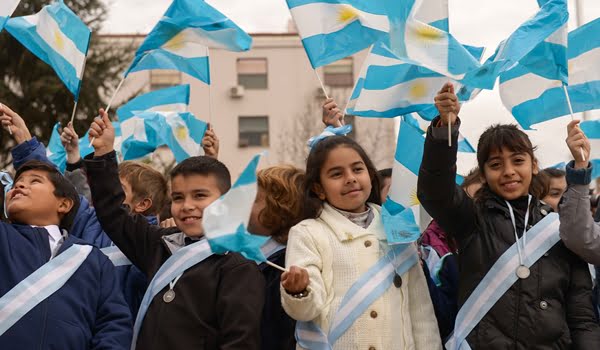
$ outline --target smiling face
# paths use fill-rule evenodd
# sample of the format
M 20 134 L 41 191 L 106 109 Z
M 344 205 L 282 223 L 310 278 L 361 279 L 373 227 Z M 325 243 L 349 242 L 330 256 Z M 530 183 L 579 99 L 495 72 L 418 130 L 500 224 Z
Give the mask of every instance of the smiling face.
M 492 151 L 484 166 L 484 180 L 492 191 L 506 200 L 513 200 L 528 194 L 533 175 L 538 173 L 538 169 L 537 164 L 528 153 L 513 152 L 504 147 Z
M 372 185 L 369 172 L 365 163 L 357 151 L 349 147 L 339 146 L 329 152 L 323 165 L 320 172 L 320 184 L 315 184 L 315 192 L 321 200 L 326 200 L 333 206 L 341 210 L 358 213 L 366 211 L 366 203 L 371 193 Z
M 172 200 L 171 213 L 178 228 L 186 235 L 192 237 L 201 237 L 203 234 L 202 222 L 203 210 L 222 195 L 218 185 L 218 181 L 215 175 L 210 174 L 206 175 L 191 174 L 189 175 L 178 175 L 172 178 L 172 190 L 171 194 Z
M 62 216 L 69 212 L 73 206 L 73 201 L 69 199 L 56 197 L 55 193 L 55 188 L 48 176 L 48 172 L 41 170 L 29 170 L 22 173 L 16 180 L 13 187 L 7 194 L 7 213 L 11 222 L 37 226 L 59 225 Z

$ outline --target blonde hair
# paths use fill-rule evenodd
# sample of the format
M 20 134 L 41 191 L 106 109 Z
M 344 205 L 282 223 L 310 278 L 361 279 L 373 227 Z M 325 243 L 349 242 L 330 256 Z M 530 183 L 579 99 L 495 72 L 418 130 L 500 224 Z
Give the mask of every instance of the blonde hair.
M 147 164 L 133 161 L 124 161 L 119 166 L 119 177 L 126 181 L 131 187 L 134 202 L 138 202 L 146 198 L 151 199 L 153 205 L 142 214 L 146 215 L 157 215 L 167 201 L 168 197 L 168 184 L 165 176 Z

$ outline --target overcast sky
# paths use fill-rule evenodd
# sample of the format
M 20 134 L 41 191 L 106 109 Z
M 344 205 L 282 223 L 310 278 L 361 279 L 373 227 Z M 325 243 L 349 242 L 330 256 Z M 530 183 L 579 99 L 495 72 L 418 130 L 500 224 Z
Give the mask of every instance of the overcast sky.
M 487 48 L 487 56 L 493 52 L 498 43 L 537 11 L 537 0 L 449 0 L 451 32 L 462 42 Z M 249 33 L 264 32 L 284 32 L 290 16 L 285 0 L 208 0 L 208 2 L 229 17 Z M 155 24 L 170 4 L 171 0 L 104 0 L 110 5 L 110 15 L 103 31 L 112 33 L 147 33 Z M 475 100 L 465 105 L 461 113 L 463 121 L 463 133 L 475 144 L 480 134 L 487 125 L 496 122 L 515 122 L 509 112 L 505 109 L 500 101 L 497 90 L 482 92 Z M 538 157 L 544 166 L 553 164 L 563 160 L 568 153 L 563 141 L 566 135 L 565 127 L 569 117 L 564 117 L 537 126 L 539 131 L 530 133 L 533 141 L 539 145 Z M 600 17 L 600 0 L 579 0 L 582 10 L 583 24 Z M 571 19 L 569 25 L 570 31 L 576 27 L 576 17 L 574 7 L 575 0 L 570 0 Z

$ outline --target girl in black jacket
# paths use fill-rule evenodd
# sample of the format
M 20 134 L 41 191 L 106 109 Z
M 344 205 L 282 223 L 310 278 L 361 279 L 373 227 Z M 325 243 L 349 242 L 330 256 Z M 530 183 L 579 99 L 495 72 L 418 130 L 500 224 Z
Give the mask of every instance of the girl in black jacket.
M 434 99 L 441 116 L 432 121 L 427 133 L 418 183 L 418 196 L 424 208 L 458 244 L 460 275 L 458 302 L 461 307 L 498 259 L 528 230 L 545 217 L 551 209 L 542 205 L 535 196 L 538 166 L 533 147 L 527 135 L 513 125 L 494 125 L 487 129 L 480 138 L 477 153 L 478 164 L 484 185 L 472 200 L 455 183 L 459 120 L 457 116 L 460 107 L 452 85 L 448 82 Z M 559 241 L 526 270 L 516 271 L 519 278 L 497 301 L 464 339 L 472 349 L 600 349 L 600 333 L 591 305 L 591 280 L 587 265 Z M 452 129 L 452 147 L 448 146 L 448 123 Z

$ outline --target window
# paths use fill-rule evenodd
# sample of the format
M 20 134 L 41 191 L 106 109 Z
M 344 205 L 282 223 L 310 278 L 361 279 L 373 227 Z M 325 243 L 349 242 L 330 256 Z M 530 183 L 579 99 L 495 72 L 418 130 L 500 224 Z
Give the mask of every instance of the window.
M 328 86 L 335 87 L 352 87 L 354 82 L 353 77 L 353 61 L 352 57 L 348 57 L 343 59 L 325 66 L 324 69 L 324 84 Z
M 241 58 L 237 60 L 238 85 L 242 85 L 247 89 L 268 89 L 267 58 Z
M 253 116 L 251 117 L 239 117 L 239 147 L 257 146 L 262 147 L 269 147 L 269 132 L 268 117 L 264 116 Z
M 151 91 L 157 90 L 181 84 L 181 74 L 179 71 L 167 70 L 152 70 L 150 74 L 150 83 Z

